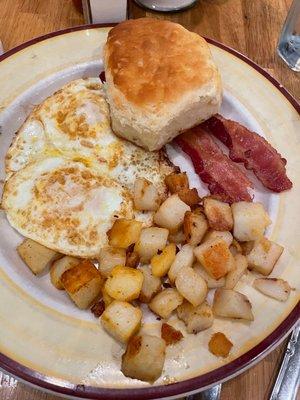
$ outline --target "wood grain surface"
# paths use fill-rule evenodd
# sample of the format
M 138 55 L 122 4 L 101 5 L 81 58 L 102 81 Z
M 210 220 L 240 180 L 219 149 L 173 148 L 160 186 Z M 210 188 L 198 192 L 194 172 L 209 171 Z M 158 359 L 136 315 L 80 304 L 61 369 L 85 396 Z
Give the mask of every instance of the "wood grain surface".
M 198 33 L 218 40 L 234 48 L 252 59 L 259 64 L 284 85 L 294 96 L 299 102 L 300 98 L 300 75 L 289 70 L 276 54 L 276 46 L 279 34 L 289 7 L 292 0 L 201 0 L 191 9 L 180 13 L 164 14 L 147 12 L 130 1 L 129 6 L 129 17 L 134 18 L 147 15 L 162 18 L 170 19 Z M 82 14 L 76 9 L 72 0 L 0 0 L 0 35 L 5 51 L 32 38 L 49 32 L 85 23 Z M 221 400 L 268 400 L 280 364 L 286 343 L 285 342 L 254 367 L 223 385 L 222 389 Z M 49 394 L 43 393 L 0 373 L 0 400 L 58 400 L 62 398 Z

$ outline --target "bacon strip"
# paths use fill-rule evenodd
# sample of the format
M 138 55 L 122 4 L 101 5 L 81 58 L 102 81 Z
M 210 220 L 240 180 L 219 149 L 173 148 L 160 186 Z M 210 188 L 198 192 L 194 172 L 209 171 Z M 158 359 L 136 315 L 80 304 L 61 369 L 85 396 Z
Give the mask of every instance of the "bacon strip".
M 280 192 L 286 190 L 291 189 L 292 183 L 286 175 L 286 160 L 262 137 L 236 122 L 225 118 L 217 114 L 206 121 L 201 125 L 204 129 L 209 131 L 229 148 L 229 157 L 236 162 L 243 163 L 248 170 L 252 170 L 265 187 L 275 192 Z
M 248 188 L 253 186 L 246 176 L 221 150 L 208 133 L 203 130 L 200 125 L 175 138 L 175 142 L 180 146 L 182 150 L 190 156 L 196 172 L 204 182 L 208 184 L 208 187 L 211 193 L 222 200 L 230 203 L 240 201 L 251 201 L 252 199 L 248 192 Z

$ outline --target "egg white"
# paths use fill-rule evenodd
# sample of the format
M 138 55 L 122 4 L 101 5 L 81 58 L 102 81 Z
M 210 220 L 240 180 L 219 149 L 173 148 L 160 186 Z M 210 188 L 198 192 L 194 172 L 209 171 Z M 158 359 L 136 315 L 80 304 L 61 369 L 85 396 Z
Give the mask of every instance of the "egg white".
M 14 174 L 6 183 L 1 205 L 6 212 L 10 224 L 25 236 L 61 253 L 91 258 L 96 257 L 103 246 L 107 244 L 107 237 L 106 233 L 112 225 L 114 220 L 119 217 L 132 218 L 133 214 L 133 205 L 130 197 L 125 189 L 115 181 L 93 172 L 83 164 L 79 162 L 68 161 L 63 158 L 56 157 L 34 162 Z
M 106 231 L 111 227 L 116 214 L 129 218 L 133 217 L 143 222 L 145 226 L 150 225 L 153 219 L 153 212 L 142 212 L 133 210 L 133 188 L 135 180 L 140 177 L 146 178 L 156 186 L 162 197 L 167 193 L 164 179 L 173 169 L 161 152 L 149 152 L 115 135 L 110 126 L 109 108 L 105 98 L 102 83 L 98 78 L 77 79 L 64 86 L 33 110 L 17 134 L 6 156 L 7 181 L 4 190 L 2 205 L 6 211 L 10 224 L 22 234 L 50 248 L 66 254 L 85 257 L 93 257 L 107 242 Z M 79 185 L 75 191 L 70 190 L 70 175 L 65 171 L 65 185 L 54 184 L 40 189 L 45 179 L 66 170 L 67 165 L 73 165 L 78 174 L 84 169 L 91 173 L 99 184 L 97 189 L 84 193 Z M 77 219 L 78 226 L 73 226 L 73 230 L 64 229 L 62 218 L 70 218 L 73 222 Z M 49 209 L 58 219 L 54 218 L 51 226 L 46 226 L 45 217 Z M 92 234 L 93 229 L 97 232 L 97 242 L 93 243 Z M 79 205 L 84 203 L 84 210 L 79 210 Z M 50 196 L 42 196 L 43 191 Z M 36 192 L 41 194 L 36 198 Z
M 168 164 L 160 152 L 149 152 L 131 143 L 116 136 L 111 129 L 110 122 L 109 108 L 104 95 L 103 86 L 99 78 L 89 78 L 72 81 L 47 99 L 33 111 L 19 131 L 6 156 L 6 170 L 8 175 L 22 168 L 27 164 L 38 158 L 43 158 L 51 156 L 61 156 L 68 159 L 82 162 L 93 169 L 116 180 L 124 186 L 132 190 L 134 182 L 138 177 L 144 177 L 154 183 L 162 194 L 165 190 L 164 177 L 173 170 Z

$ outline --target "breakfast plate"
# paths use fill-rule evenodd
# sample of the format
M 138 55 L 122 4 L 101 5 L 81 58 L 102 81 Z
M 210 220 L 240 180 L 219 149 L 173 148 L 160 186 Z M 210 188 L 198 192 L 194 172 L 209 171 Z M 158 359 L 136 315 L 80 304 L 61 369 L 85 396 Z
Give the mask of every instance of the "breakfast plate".
M 284 247 L 284 252 L 272 275 L 287 280 L 294 289 L 287 302 L 281 303 L 265 297 L 251 286 L 253 277 L 246 275 L 238 284 L 238 290 L 251 298 L 255 320 L 251 323 L 218 319 L 212 328 L 197 335 L 187 335 L 182 342 L 168 348 L 163 374 L 153 385 L 124 377 L 120 371 L 120 358 L 124 349 L 105 333 L 91 313 L 77 309 L 67 298 L 66 294 L 58 291 L 50 285 L 49 276 L 45 274 L 37 278 L 23 264 L 16 251 L 16 247 L 22 240 L 21 236 L 11 228 L 3 211 L 0 216 L 0 367 L 9 373 L 40 388 L 68 396 L 83 398 L 123 399 L 166 398 L 179 396 L 199 390 L 237 375 L 258 361 L 283 340 L 297 322 L 300 310 L 299 301 L 300 277 L 297 269 L 300 261 L 300 246 L 297 233 L 300 220 L 298 201 L 300 194 L 300 144 L 299 140 L 300 118 L 300 107 L 287 91 L 262 69 L 242 55 L 212 40 L 208 40 L 214 59 L 221 72 L 224 88 L 224 95 L 221 112 L 225 117 L 232 118 L 265 137 L 288 160 L 287 171 L 293 183 L 293 189 L 279 195 L 268 192 L 255 180 L 255 200 L 263 203 L 273 222 L 266 235 Z M 0 57 L 1 84 L 0 89 L 0 169 L 1 191 L 5 180 L 4 159 L 13 137 L 33 108 L 68 82 L 80 78 L 97 77 L 103 69 L 102 56 L 103 47 L 110 27 L 94 25 L 69 29 L 37 38 L 10 51 Z M 207 345 L 211 334 L 218 331 L 225 332 L 234 344 L 233 350 L 226 360 L 214 357 L 208 350 Z M 167 146 L 170 159 L 188 173 L 191 184 L 202 194 L 206 193 L 188 158 L 175 147 Z M 156 332 L 158 323 L 146 315 L 145 324 L 150 331 Z

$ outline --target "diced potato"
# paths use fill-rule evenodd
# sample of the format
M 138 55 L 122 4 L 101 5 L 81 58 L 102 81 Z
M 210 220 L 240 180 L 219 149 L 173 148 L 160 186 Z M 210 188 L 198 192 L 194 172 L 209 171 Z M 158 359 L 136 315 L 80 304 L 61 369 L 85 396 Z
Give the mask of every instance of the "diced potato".
M 183 302 L 183 298 L 176 289 L 172 288 L 167 288 L 162 291 L 155 296 L 148 305 L 151 310 L 162 318 L 168 318 L 175 309 Z
M 260 203 L 256 203 L 241 201 L 242 202 L 233 203 L 231 207 L 232 209 L 234 224 L 233 235 L 237 240 L 242 241 L 250 241 L 260 239 L 264 234 L 265 229 L 271 222 L 271 221 L 262 204 Z
M 50 275 L 51 283 L 58 289 L 63 290 L 64 288 L 62 283 L 61 282 L 61 277 L 64 272 L 71 268 L 80 263 L 80 259 L 73 257 L 69 256 L 65 256 L 55 261 L 54 262 L 50 268 Z
M 193 267 L 195 272 L 199 274 L 206 282 L 209 289 L 212 289 L 225 286 L 225 277 L 224 277 L 217 279 L 213 278 L 199 263 L 196 263 Z
M 248 263 L 246 257 L 238 253 L 235 257 L 235 268 L 228 272 L 226 279 L 225 288 L 228 289 L 234 289 L 237 283 L 245 272 L 246 272 L 248 265 Z
M 214 319 L 211 307 L 209 305 L 206 301 L 200 305 L 196 307 L 192 306 L 189 302 L 185 301 L 179 306 L 178 305 L 177 312 L 178 318 L 182 320 L 185 324 L 187 328 L 187 332 L 195 334 L 199 332 L 207 329 L 211 327 L 213 323 Z
M 134 194 L 133 196 L 135 209 L 139 210 L 152 211 L 156 211 L 160 204 L 160 199 L 158 191 L 154 185 L 149 181 L 143 178 L 137 178 L 134 184 Z
M 264 237 L 259 240 L 255 241 L 253 248 L 247 256 L 246 255 L 249 266 L 249 268 L 254 270 L 264 275 L 269 275 L 272 271 L 275 265 L 282 253 L 284 249 L 283 247 L 271 241 Z
M 115 266 L 120 265 L 124 266 L 126 261 L 126 251 L 124 248 L 120 248 L 107 246 L 101 249 L 100 252 L 98 259 L 99 265 L 99 270 L 102 276 L 106 278 L 109 276 L 112 270 Z
M 105 306 L 106 309 L 114 300 L 111 296 L 109 296 L 105 288 L 105 284 L 102 289 L 102 298 L 104 302 Z
M 191 245 L 187 244 L 183 246 L 182 246 L 181 250 L 176 254 L 174 261 L 171 266 L 168 272 L 168 276 L 171 283 L 174 283 L 177 275 L 181 268 L 191 267 L 193 265 L 194 259 L 194 253 L 193 248 Z
M 178 194 L 174 194 L 169 197 L 163 202 L 154 216 L 154 222 L 159 226 L 166 228 L 172 232 L 176 232 L 180 227 L 183 223 L 184 217 L 186 211 L 190 211 L 190 207 L 179 198 Z
M 247 242 L 239 242 L 240 245 L 242 249 L 242 254 L 246 256 L 250 253 L 254 246 L 255 241 L 249 241 Z
M 134 336 L 128 343 L 126 351 L 122 357 L 122 361 L 121 370 L 125 376 L 136 379 L 153 383 L 155 381 L 160 377 L 164 366 L 166 345 L 164 340 L 155 336 L 144 334 L 142 335 Z
M 135 307 L 129 303 L 115 300 L 106 308 L 101 317 L 101 322 L 105 330 L 113 337 L 117 340 L 121 342 L 126 343 L 133 335 L 137 333 L 140 328 L 142 316 L 142 311 L 137 307 Z
M 207 293 L 207 285 L 204 279 L 200 275 L 195 272 L 193 268 L 187 267 L 180 270 L 177 275 L 175 282 L 176 287 L 179 293 L 195 307 L 201 304 L 205 300 Z
M 60 256 L 56 251 L 49 249 L 30 239 L 26 239 L 17 247 L 17 251 L 21 258 L 34 274 L 38 274 L 44 271 L 48 265 Z
M 135 246 L 134 250 L 139 254 L 141 262 L 145 263 L 149 262 L 154 255 L 160 250 L 163 250 L 166 245 L 169 233 L 168 229 L 156 227 L 150 227 L 142 229 L 140 237 L 138 241 Z
M 161 287 L 161 282 L 160 278 L 157 277 L 152 274 L 151 269 L 147 266 L 146 265 L 139 268 L 143 274 L 144 278 L 142 287 L 139 298 L 140 302 L 145 303 L 149 303 L 154 296 L 156 294 L 160 291 Z
M 212 240 L 218 238 L 223 239 L 228 245 L 230 247 L 233 241 L 233 237 L 230 231 L 223 231 L 209 230 L 205 236 L 204 239 L 204 241 Z
M 233 290 L 229 289 L 220 288 L 215 291 L 213 306 L 213 311 L 216 316 L 229 318 L 250 320 L 251 321 L 254 319 L 253 314 L 251 309 L 252 307 L 250 302 L 245 295 Z
M 176 252 L 176 248 L 175 244 L 171 243 L 171 244 L 167 245 L 162 251 L 152 257 L 151 262 L 152 274 L 157 277 L 162 277 L 167 274 L 175 258 Z
M 208 220 L 209 225 L 211 229 L 219 231 L 228 231 L 232 230 L 233 226 L 233 220 L 231 208 L 229 204 L 210 197 L 206 197 L 203 202 L 205 214 Z
M 113 298 L 120 301 L 127 301 L 129 302 L 139 297 L 142 288 L 143 282 L 143 273 L 139 270 L 132 268 L 120 266 L 116 266 L 112 271 L 105 283 L 105 289 L 108 295 Z
M 221 332 L 216 332 L 218 333 L 213 334 L 209 342 L 209 351 L 213 354 L 219 357 L 223 357 L 224 358 L 228 356 L 233 345 L 229 339 Z
M 185 237 L 186 242 L 191 245 L 195 246 L 199 244 L 204 236 L 208 228 L 208 224 L 204 214 L 200 213 L 196 213 L 189 211 L 187 211 L 184 216 L 183 229 Z
M 81 260 L 81 262 L 70 269 L 64 272 L 61 277 L 61 282 L 63 286 L 71 298 L 74 302 L 80 309 L 84 309 L 88 308 L 99 295 L 100 295 L 103 283 L 103 281 L 100 273 L 91 261 L 87 260 Z
M 134 246 L 131 246 L 126 250 L 126 258 L 125 265 L 128 267 L 134 268 L 138 267 L 140 261 L 140 257 L 138 253 L 135 251 L 134 250 Z M 132 247 L 132 249 L 130 248 Z
M 229 271 L 235 267 L 235 261 L 233 256 L 230 251 L 227 243 L 223 239 L 215 238 L 217 239 L 210 240 L 203 243 L 194 249 L 194 253 L 196 257 L 200 263 L 214 279 L 219 279 L 226 275 Z
M 190 206 L 190 207 L 195 206 L 201 201 L 201 199 L 198 194 L 198 192 L 196 188 L 192 188 L 194 189 L 183 189 L 178 192 L 178 195 L 181 200 L 185 203 Z
M 183 338 L 183 334 L 178 330 L 177 330 L 172 326 L 166 323 L 163 323 L 161 329 L 161 337 L 166 343 L 166 345 L 170 345 L 174 344 L 178 342 Z
M 107 233 L 108 238 L 110 246 L 123 248 L 125 249 L 134 243 L 138 242 L 142 228 L 142 222 L 134 220 L 130 220 L 121 218 L 115 221 L 111 229 Z
M 289 284 L 285 280 L 276 278 L 262 278 L 258 279 L 255 279 L 253 285 L 254 287 L 262 293 L 266 295 L 275 299 L 283 302 L 287 300 L 290 294 L 291 288 Z
M 180 229 L 180 230 L 174 233 L 170 233 L 168 239 L 168 240 L 170 243 L 181 244 L 184 242 L 185 242 L 185 237 L 184 233 L 182 229 Z
M 189 185 L 188 178 L 186 173 L 174 173 L 165 177 L 165 182 L 169 190 L 172 194 L 177 193 L 180 191 L 184 189 L 188 189 Z

